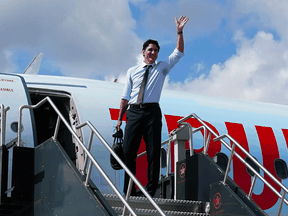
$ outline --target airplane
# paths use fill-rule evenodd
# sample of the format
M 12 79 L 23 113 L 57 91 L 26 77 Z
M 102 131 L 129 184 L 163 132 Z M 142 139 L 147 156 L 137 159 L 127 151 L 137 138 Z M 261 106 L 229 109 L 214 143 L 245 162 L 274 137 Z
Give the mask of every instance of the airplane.
M 91 143 L 90 152 L 100 165 L 118 190 L 122 192 L 124 181 L 124 170 L 113 170 L 110 165 L 110 153 L 100 139 L 112 146 L 116 122 L 118 118 L 120 100 L 124 85 L 120 83 L 78 78 L 43 75 L 38 75 L 43 54 L 37 54 L 23 74 L 16 74 L 0 73 L 1 135 L 1 158 L 5 158 L 4 148 L 8 149 L 9 155 L 8 168 L 1 167 L 1 179 L 6 171 L 7 185 L 1 181 L 0 215 L 8 207 L 2 203 L 5 197 L 12 197 L 15 190 L 15 181 L 13 166 L 15 155 L 11 150 L 23 147 L 40 151 L 43 143 L 55 136 L 55 128 L 57 128 L 58 114 L 47 100 L 37 108 L 27 109 L 26 105 L 30 106 L 35 105 L 49 97 L 53 103 L 72 128 L 76 136 L 72 136 L 64 124 L 60 124 L 57 139 L 67 155 L 66 161 L 70 159 L 82 177 L 87 175 L 87 152 L 80 143 Z M 222 140 L 215 140 L 217 135 L 228 134 L 232 137 L 276 178 L 282 184 L 287 188 L 288 180 L 277 177 L 273 162 L 279 158 L 285 162 L 288 158 L 288 106 L 276 104 L 203 95 L 186 92 L 163 89 L 160 104 L 162 111 L 162 140 L 171 140 L 172 135 L 181 130 L 179 120 L 193 112 L 202 119 L 209 128 L 213 130 L 214 134 L 210 140 L 207 154 L 211 161 L 220 151 L 229 156 L 231 151 L 221 144 Z M 276 215 L 282 200 L 274 193 L 258 178 L 254 189 L 251 198 L 267 215 Z M 40 182 L 50 174 L 34 173 L 34 197 L 38 197 L 38 200 L 33 200 L 33 209 L 28 215 L 39 215 L 35 212 L 47 212 L 42 215 L 55 215 L 57 211 L 61 213 L 61 205 L 60 199 L 66 200 L 62 192 L 59 200 L 55 198 L 47 201 L 39 193 L 44 193 L 44 189 L 36 191 L 37 187 L 35 181 Z M 247 172 L 245 165 L 234 155 L 232 165 L 228 177 L 248 195 L 253 179 Z M 114 194 L 113 190 L 98 170 L 94 167 L 91 174 L 91 179 L 101 194 Z M 137 172 L 136 177 L 143 186 L 147 183 L 146 169 L 147 165 L 145 156 L 137 159 Z M 193 135 L 193 151 L 199 155 L 203 151 L 203 130 Z M 172 147 L 168 155 L 171 163 L 170 174 L 176 171 L 175 155 L 177 150 Z M 91 128 L 78 126 L 88 120 L 101 136 L 91 138 Z M 198 128 L 202 125 L 193 118 L 185 120 L 194 128 Z M 29 157 L 19 162 L 23 171 L 18 177 L 25 178 L 25 160 L 29 161 Z M 264 179 L 275 186 L 275 190 L 280 193 L 284 191 L 270 180 L 268 175 L 264 173 Z M 288 215 L 288 208 L 285 202 L 281 210 L 281 215 Z M 145 144 L 142 139 L 139 152 L 145 151 Z M 56 184 L 59 180 L 53 174 L 54 182 L 50 179 L 50 184 Z M 236 146 L 236 151 L 242 158 L 246 157 Z M 232 147 L 232 141 L 225 136 L 224 140 Z M 185 149 L 189 149 L 190 141 L 185 140 Z M 41 158 L 30 163 L 44 163 Z M 167 165 L 160 170 L 165 174 Z M 219 212 L 214 212 L 215 215 L 226 215 Z M 85 213 L 93 215 L 90 211 L 86 209 Z M 67 195 L 72 188 L 66 188 Z M 21 139 L 19 140 L 19 131 L 21 131 Z M 219 203 L 219 197 L 214 199 Z M 53 164 L 54 153 L 51 157 Z M 210 208 L 214 204 L 212 199 Z M 124 121 L 122 128 L 126 127 Z M 205 177 L 210 178 L 206 172 Z M 27 149 L 27 155 L 31 156 Z M 200 173 L 203 167 L 199 167 Z M 19 109 L 22 105 L 23 110 Z

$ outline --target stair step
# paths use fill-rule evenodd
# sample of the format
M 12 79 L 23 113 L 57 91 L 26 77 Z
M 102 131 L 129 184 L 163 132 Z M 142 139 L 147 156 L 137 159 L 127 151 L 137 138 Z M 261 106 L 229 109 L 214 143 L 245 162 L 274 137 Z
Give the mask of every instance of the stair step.
M 205 213 L 205 209 L 209 204 L 209 203 L 198 201 L 182 200 L 178 200 L 158 198 L 153 198 L 157 205 L 168 215 L 209 215 Z M 138 212 L 137 214 L 150 215 L 155 215 L 157 212 L 154 207 L 149 201 L 146 197 L 137 197 L 131 196 L 129 200 L 129 204 L 131 208 Z M 112 194 L 104 194 L 104 196 L 108 202 L 117 213 L 121 213 L 123 210 L 123 204 L 121 200 L 116 195 Z
M 210 214 L 202 213 L 187 212 L 179 211 L 168 211 L 164 210 L 163 212 L 164 212 L 166 216 L 179 216 L 183 215 L 199 216 L 207 216 Z M 141 209 L 137 208 L 132 210 L 138 215 L 136 216 L 147 216 L 154 215 L 152 216 L 159 215 L 159 214 L 157 210 L 149 209 Z M 123 207 L 112 207 L 114 210 L 118 215 L 122 215 L 123 211 Z M 124 215 L 129 215 L 129 214 L 128 210 L 127 213 Z

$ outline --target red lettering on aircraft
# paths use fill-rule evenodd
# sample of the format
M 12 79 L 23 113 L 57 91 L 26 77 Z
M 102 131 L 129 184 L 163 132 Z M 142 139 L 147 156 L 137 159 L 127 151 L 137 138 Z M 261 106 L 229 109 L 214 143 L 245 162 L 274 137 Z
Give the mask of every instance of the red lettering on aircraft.
M 0 88 L 0 91 L 13 92 L 13 89 L 5 88 Z
M 4 79 L 0 79 L 0 81 L 5 82 L 14 82 L 14 80 Z
M 269 127 L 255 126 L 259 139 L 262 152 L 263 162 L 264 167 L 276 178 L 281 182 L 281 181 L 276 175 L 275 169 L 274 166 L 274 161 L 275 159 L 280 157 L 278 148 L 275 136 L 273 131 L 271 127 Z M 278 200 L 278 196 L 273 192 L 265 185 L 263 191 L 260 195 L 253 194 L 252 199 L 264 210 L 268 209 L 274 206 Z M 272 180 L 265 174 L 264 173 L 264 177 L 279 193 L 281 189 L 273 180 Z

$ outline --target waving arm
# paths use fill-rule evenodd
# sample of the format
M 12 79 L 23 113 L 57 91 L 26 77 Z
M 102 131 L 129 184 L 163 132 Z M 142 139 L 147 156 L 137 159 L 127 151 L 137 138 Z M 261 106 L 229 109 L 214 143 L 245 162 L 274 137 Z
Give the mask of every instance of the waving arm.
M 188 22 L 189 18 L 188 18 L 185 16 L 181 16 L 178 21 L 176 17 L 175 18 L 175 22 L 177 30 L 177 40 L 176 47 L 179 51 L 183 53 L 184 51 L 184 44 L 183 33 L 183 29 L 186 23 Z

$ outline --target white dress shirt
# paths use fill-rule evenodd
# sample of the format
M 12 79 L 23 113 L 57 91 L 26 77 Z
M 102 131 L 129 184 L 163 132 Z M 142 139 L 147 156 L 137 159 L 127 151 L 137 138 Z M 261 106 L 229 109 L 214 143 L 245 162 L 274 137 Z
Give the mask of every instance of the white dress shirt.
M 144 93 L 143 103 L 155 103 L 153 102 L 159 103 L 160 98 L 164 82 L 166 76 L 174 66 L 180 59 L 185 54 L 179 51 L 180 50 L 175 49 L 173 53 L 168 57 L 167 61 L 161 61 L 152 64 L 152 68 L 149 69 L 149 73 L 147 82 Z M 145 72 L 146 68 L 145 69 L 146 63 L 142 62 L 141 64 L 128 69 L 126 77 L 126 81 L 123 93 L 121 98 L 129 101 L 128 105 L 129 104 L 137 104 L 137 100 L 140 88 Z

